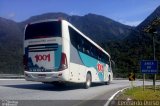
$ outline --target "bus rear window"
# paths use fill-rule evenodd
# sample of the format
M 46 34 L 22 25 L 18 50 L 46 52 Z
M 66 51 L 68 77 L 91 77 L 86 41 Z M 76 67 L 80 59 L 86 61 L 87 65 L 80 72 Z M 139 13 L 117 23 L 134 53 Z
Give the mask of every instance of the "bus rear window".
M 63 36 L 61 34 L 61 22 L 59 21 L 53 21 L 49 22 L 45 22 L 33 24 L 28 25 L 25 32 L 25 40 L 30 39 L 42 38 L 55 37 L 59 37 Z

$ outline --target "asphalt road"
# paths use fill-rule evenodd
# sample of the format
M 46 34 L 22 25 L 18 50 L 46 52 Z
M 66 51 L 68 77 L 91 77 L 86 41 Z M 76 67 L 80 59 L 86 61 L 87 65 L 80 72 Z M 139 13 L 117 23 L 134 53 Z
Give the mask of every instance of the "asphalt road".
M 20 80 L 0 80 L 0 101 L 1 99 L 0 105 L 6 106 L 5 103 L 12 104 L 16 106 L 90 106 L 88 105 L 97 106 L 103 106 L 112 95 L 117 91 L 123 88 L 131 86 L 130 82 L 127 80 L 115 80 L 109 85 L 97 84 L 88 89 L 85 89 L 78 85 L 74 86 L 71 85 L 63 87 L 57 87 L 53 85 L 49 84 L 44 84 L 37 82 L 29 82 L 22 79 Z M 134 84 L 136 86 L 142 85 L 144 83 L 141 81 L 135 81 Z M 152 84 L 152 82 L 146 82 L 147 86 L 148 85 Z

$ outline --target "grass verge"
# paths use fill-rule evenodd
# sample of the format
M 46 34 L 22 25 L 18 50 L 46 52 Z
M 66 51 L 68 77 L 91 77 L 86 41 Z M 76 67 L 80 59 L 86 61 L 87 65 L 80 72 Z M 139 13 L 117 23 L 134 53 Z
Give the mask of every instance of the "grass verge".
M 158 85 L 157 87 L 156 85 L 156 89 L 154 92 L 154 87 L 152 86 L 145 86 L 145 88 L 143 91 L 143 86 L 139 87 L 135 87 L 128 89 L 125 90 L 116 97 L 115 100 L 156 100 L 160 101 L 160 85 Z

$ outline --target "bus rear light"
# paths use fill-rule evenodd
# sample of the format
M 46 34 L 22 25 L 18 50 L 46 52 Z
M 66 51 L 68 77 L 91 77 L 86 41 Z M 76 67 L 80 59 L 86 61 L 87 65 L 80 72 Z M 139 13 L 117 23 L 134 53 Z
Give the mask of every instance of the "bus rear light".
M 61 55 L 61 61 L 59 70 L 63 70 L 68 68 L 67 59 L 66 55 L 67 54 L 63 53 Z

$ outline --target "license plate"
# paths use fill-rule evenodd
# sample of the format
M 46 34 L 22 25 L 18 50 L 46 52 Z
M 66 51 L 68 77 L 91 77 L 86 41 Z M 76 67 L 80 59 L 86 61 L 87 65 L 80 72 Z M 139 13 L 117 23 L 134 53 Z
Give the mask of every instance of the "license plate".
M 30 69 L 31 72 L 45 72 L 45 69 L 40 69 L 36 68 L 34 69 Z
M 46 77 L 46 74 L 38 74 L 38 77 L 42 78 Z

